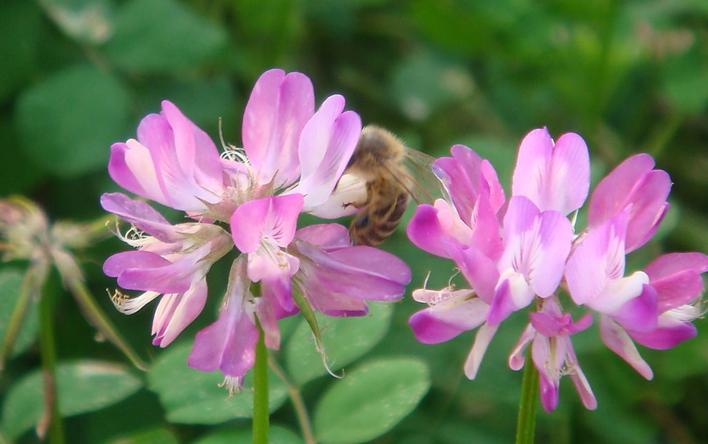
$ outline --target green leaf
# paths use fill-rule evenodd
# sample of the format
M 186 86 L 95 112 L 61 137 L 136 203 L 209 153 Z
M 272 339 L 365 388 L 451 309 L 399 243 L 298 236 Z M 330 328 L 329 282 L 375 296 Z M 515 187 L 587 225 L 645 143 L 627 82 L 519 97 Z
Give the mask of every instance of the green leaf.
M 25 92 L 20 98 L 16 111 L 16 119 L 24 149 L 34 162 L 48 171 L 66 177 L 70 177 L 105 168 L 109 153 L 110 144 L 124 136 L 129 116 L 129 96 L 120 83 L 108 74 L 89 66 L 76 66 L 54 74 Z
M 370 362 L 359 367 L 341 381 L 337 381 L 323 396 L 316 408 L 314 419 L 316 434 L 323 443 L 341 444 L 366 442 L 387 432 L 413 411 L 430 387 L 430 377 L 428 369 L 422 361 L 412 358 L 390 358 Z
M 241 391 L 230 398 L 226 389 L 219 387 L 224 378 L 219 372 L 208 373 L 189 368 L 186 362 L 191 349 L 191 343 L 182 343 L 171 347 L 161 355 L 148 373 L 149 388 L 158 394 L 160 401 L 167 413 L 168 420 L 175 423 L 198 424 L 217 424 L 235 418 L 248 418 L 252 416 L 253 391 L 250 372 L 246 377 Z M 285 402 L 287 395 L 287 387 L 271 373 L 269 383 L 270 411 L 275 411 Z
M 173 432 L 164 428 L 153 428 L 151 429 L 143 430 L 125 435 L 108 441 L 107 444 L 178 444 L 179 442 L 177 438 Z
M 175 70 L 192 69 L 218 54 L 226 42 L 226 33 L 217 25 L 196 14 L 179 2 L 172 0 L 132 0 L 123 6 L 116 18 L 114 36 L 105 45 L 105 54 L 113 62 L 120 67 L 127 70 L 146 73 L 171 73 Z
M 72 416 L 101 409 L 117 402 L 135 393 L 142 386 L 141 381 L 123 366 L 108 362 L 84 360 L 57 365 L 56 380 L 60 412 L 62 416 Z M 38 422 L 43 412 L 43 384 L 41 371 L 36 370 L 14 384 L 8 392 L 3 408 L 2 428 L 9 439 L 15 439 Z
M 0 15 L 0 57 L 5 61 L 0 72 L 0 101 L 27 82 L 36 69 L 37 49 L 39 34 L 38 29 L 41 24 L 41 12 L 35 3 L 22 0 L 4 1 Z
M 7 268 L 0 271 L 0 341 L 4 340 L 9 322 L 14 309 L 19 299 L 23 277 L 23 273 L 16 269 Z M 38 328 L 37 309 L 36 301 L 30 301 L 20 329 L 14 344 L 12 354 L 13 356 L 21 353 L 27 349 L 35 340 Z
M 370 312 L 367 316 L 346 318 L 330 317 L 318 314 L 317 317 L 322 336 L 326 358 L 331 370 L 335 371 L 359 358 L 371 349 L 382 339 L 389 327 L 392 310 L 391 304 L 371 303 Z M 285 355 L 288 372 L 296 384 L 300 385 L 327 373 L 315 343 L 310 326 L 303 320 L 286 344 Z
M 211 433 L 195 441 L 194 444 L 221 444 L 244 443 L 248 443 L 252 442 L 252 431 L 249 426 L 247 429 L 239 430 L 226 429 Z M 301 444 L 303 441 L 299 436 L 287 428 L 277 425 L 271 425 L 269 432 L 269 444 Z

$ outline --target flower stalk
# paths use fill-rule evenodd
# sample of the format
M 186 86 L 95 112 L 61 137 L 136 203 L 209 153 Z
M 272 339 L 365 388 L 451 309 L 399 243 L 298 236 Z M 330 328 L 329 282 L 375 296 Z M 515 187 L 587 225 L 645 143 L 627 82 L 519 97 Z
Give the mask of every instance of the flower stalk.
M 537 395 L 539 387 L 539 375 L 537 370 L 531 359 L 531 351 L 529 349 L 527 358 L 523 373 L 517 422 L 517 426 L 515 444 L 532 444 L 534 441 L 536 418 L 537 404 Z
M 62 420 L 58 408 L 58 401 L 55 372 L 56 368 L 56 352 L 54 340 L 54 327 L 53 312 L 54 304 L 53 295 L 46 293 L 40 298 L 39 306 L 40 316 L 40 350 L 44 388 L 44 413 L 37 426 L 37 433 L 41 440 L 47 435 L 49 444 L 61 444 L 65 443 Z
M 256 355 L 254 367 L 254 387 L 253 410 L 253 444 L 268 444 L 269 415 L 268 384 L 268 356 L 265 344 L 265 335 L 261 326 L 257 323 L 259 335 L 258 341 L 256 347 Z

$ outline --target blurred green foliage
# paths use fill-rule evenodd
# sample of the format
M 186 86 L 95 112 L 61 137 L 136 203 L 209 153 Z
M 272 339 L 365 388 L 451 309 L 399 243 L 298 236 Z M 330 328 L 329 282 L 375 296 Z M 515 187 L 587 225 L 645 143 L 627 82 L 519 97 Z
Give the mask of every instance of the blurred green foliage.
M 84 219 L 99 216 L 98 195 L 113 189 L 105 168 L 110 142 L 131 138 L 140 116 L 159 109 L 159 99 L 170 98 L 218 141 L 218 117 L 223 118 L 224 139 L 239 145 L 240 118 L 250 86 L 262 71 L 275 65 L 312 76 L 319 99 L 339 91 L 367 123 L 376 122 L 401 135 L 411 146 L 442 156 L 452 143 L 465 143 L 493 162 L 508 185 L 518 140 L 531 128 L 547 125 L 553 134 L 575 130 L 589 142 L 596 178 L 633 152 L 648 151 L 673 178 L 672 209 L 656 239 L 629 259 L 635 269 L 663 250 L 708 250 L 708 149 L 708 3 L 703 0 L 576 1 L 572 0 L 313 0 L 126 0 L 3 0 L 0 13 L 0 195 L 24 194 L 39 202 L 52 218 Z M 392 309 L 361 320 L 323 321 L 323 333 L 334 369 L 344 368 L 344 381 L 326 375 L 300 320 L 284 322 L 284 350 L 277 359 L 299 385 L 315 424 L 315 433 L 326 442 L 356 442 L 378 436 L 373 443 L 447 444 L 511 442 L 521 376 L 506 368 L 506 357 L 525 320 L 513 316 L 493 342 L 476 381 L 466 381 L 461 367 L 473 338 L 469 333 L 437 347 L 415 342 L 405 321 L 418 306 L 408 297 Z M 186 369 L 183 358 L 196 330 L 211 321 L 225 284 L 227 265 L 211 273 L 209 308 L 172 348 L 161 352 L 149 346 L 149 309 L 129 318 L 110 313 L 133 346 L 156 363 L 147 375 L 134 371 L 110 344 L 94 341 L 94 333 L 55 279 L 49 289 L 57 298 L 60 411 L 65 415 L 69 443 L 249 442 L 249 390 L 229 399 L 216 385 L 221 378 Z M 556 413 L 539 415 L 538 443 L 708 443 L 708 324 L 698 320 L 699 337 L 668 352 L 641 351 L 655 370 L 655 381 L 645 381 L 600 344 L 596 330 L 576 337 L 579 358 L 600 402 L 596 413 L 583 410 L 569 381 L 563 380 L 561 406 Z M 2 439 L 35 442 L 30 426 L 40 413 L 37 347 L 30 345 L 37 326 L 32 319 L 22 332 L 17 356 L 0 376 Z M 453 266 L 413 249 L 400 231 L 385 246 L 412 264 L 416 287 L 431 270 L 431 286 L 446 284 Z M 272 383 L 273 443 L 299 443 L 298 427 L 283 384 Z M 100 273 L 100 264 L 109 253 L 124 248 L 116 240 L 95 246 L 83 258 L 92 291 L 107 311 L 112 309 L 103 289 L 115 285 Z M 0 321 L 5 324 L 21 276 L 16 262 L 0 269 Z M 380 377 L 366 372 L 381 365 Z M 218 430 L 204 426 L 224 423 Z

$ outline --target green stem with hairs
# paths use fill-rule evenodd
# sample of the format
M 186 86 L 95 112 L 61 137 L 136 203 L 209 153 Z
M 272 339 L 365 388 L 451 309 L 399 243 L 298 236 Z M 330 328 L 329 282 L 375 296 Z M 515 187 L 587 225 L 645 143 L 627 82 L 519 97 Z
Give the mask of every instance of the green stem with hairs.
M 529 349 L 529 351 L 523 373 L 517 423 L 515 444 L 533 444 L 534 440 L 535 431 L 538 389 L 539 387 L 539 377 L 538 372 L 532 361 Z
M 252 428 L 253 432 L 253 444 L 268 444 L 269 415 L 268 384 L 268 358 L 267 349 L 265 345 L 264 334 L 262 327 L 257 322 L 259 337 L 256 348 L 256 353 L 255 364 L 253 369 L 254 375 L 253 421 Z

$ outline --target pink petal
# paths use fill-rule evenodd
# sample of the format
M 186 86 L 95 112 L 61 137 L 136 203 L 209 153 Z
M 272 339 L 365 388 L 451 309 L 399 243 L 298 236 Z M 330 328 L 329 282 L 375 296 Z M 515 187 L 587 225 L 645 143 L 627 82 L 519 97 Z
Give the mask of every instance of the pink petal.
M 142 251 L 127 251 L 115 254 L 111 256 L 104 262 L 103 271 L 107 276 L 113 277 L 117 277 L 123 272 L 128 269 L 135 268 L 151 268 L 162 267 L 170 265 L 171 263 L 159 255 L 154 253 Z
M 244 112 L 242 132 L 244 148 L 250 161 L 258 172 L 259 183 L 268 183 L 275 178 L 275 185 L 288 185 L 297 179 L 299 166 L 297 148 L 301 131 L 314 112 L 314 93 L 312 84 L 307 76 L 296 72 L 287 74 L 278 68 L 263 73 L 255 84 Z
M 648 154 L 640 153 L 626 159 L 598 183 L 591 197 L 588 212 L 589 226 L 595 226 L 600 224 L 616 215 L 626 206 L 627 200 L 638 182 L 654 167 L 654 159 Z
M 579 305 L 585 304 L 598 298 L 611 280 L 621 278 L 624 274 L 625 259 L 624 244 L 624 239 L 626 231 L 626 215 L 620 215 L 590 230 L 574 249 L 566 264 L 565 276 L 572 299 Z
M 174 227 L 158 212 L 146 203 L 141 201 L 131 199 L 122 193 L 105 193 L 100 197 L 100 202 L 103 209 L 116 215 L 140 229 L 164 242 L 173 242 L 179 237 Z
M 645 175 L 642 181 L 638 183 L 636 189 L 631 198 L 631 217 L 627 233 L 626 248 L 628 253 L 635 250 L 645 244 L 655 233 L 668 208 L 667 200 L 671 186 L 671 179 L 665 171 L 659 170 L 654 170 Z
M 342 113 L 344 105 L 344 97 L 336 95 L 328 98 L 304 127 L 299 142 L 299 155 L 301 167 L 301 179 L 295 191 L 305 195 L 305 208 L 312 209 L 324 203 L 331 194 L 345 169 L 354 151 L 361 133 L 361 120 L 357 114 L 351 111 Z
M 586 377 L 580 366 L 570 340 L 568 339 L 567 353 L 566 360 L 568 366 L 573 369 L 570 375 L 571 379 L 573 382 L 584 406 L 590 410 L 595 410 L 597 407 L 597 401 Z
M 489 344 L 496 333 L 497 327 L 485 323 L 478 329 L 474 343 L 466 360 L 464 366 L 464 371 L 467 378 L 471 380 L 475 379 L 477 373 L 482 360 Z
M 297 307 L 292 297 L 291 279 L 283 274 L 277 277 L 266 279 L 261 282 L 261 288 L 263 296 L 271 305 L 274 311 L 274 315 L 279 319 L 293 314 L 297 311 Z
M 500 279 L 500 284 L 497 288 L 489 313 L 488 322 L 491 325 L 497 326 L 509 316 L 513 312 L 526 307 L 533 301 L 534 293 L 528 285 L 525 278 L 520 273 L 513 273 Z
M 301 240 L 320 247 L 325 250 L 347 247 L 351 246 L 348 229 L 341 224 L 320 224 L 310 225 L 297 230 L 295 235 L 296 239 Z
M 691 302 L 702 294 L 704 285 L 701 274 L 708 271 L 708 256 L 702 253 L 695 252 L 693 253 L 674 253 L 662 255 L 653 261 L 646 267 L 645 271 L 649 277 L 651 286 L 656 290 L 658 297 L 658 311 L 662 312 Z
M 602 341 L 608 348 L 618 355 L 636 370 L 640 375 L 650 381 L 653 377 L 653 373 L 650 367 L 642 358 L 632 340 L 625 330 L 617 323 L 606 316 L 601 316 L 600 321 L 600 330 Z
M 554 411 L 557 407 L 559 399 L 559 371 L 565 359 L 565 350 L 559 350 L 561 342 L 556 341 L 556 349 L 553 354 L 550 351 L 550 339 L 541 335 L 536 335 L 532 344 L 532 356 L 533 362 L 539 373 L 540 391 L 540 395 L 543 408 L 548 412 Z
M 425 204 L 418 206 L 407 228 L 407 234 L 412 243 L 424 251 L 437 256 L 449 258 L 452 252 L 458 250 L 464 246 L 466 241 L 470 240 L 471 232 L 461 221 L 447 203 L 441 200 L 437 200 L 435 207 Z
M 184 294 L 172 294 L 163 296 L 158 306 L 153 322 L 153 333 L 155 336 L 153 340 L 153 344 L 164 348 L 170 344 L 201 312 L 205 305 L 207 294 L 207 285 L 205 279 L 197 279 Z
M 453 303 L 441 303 L 417 312 L 410 317 L 409 323 L 418 341 L 427 344 L 433 344 L 448 341 L 463 332 L 477 327 L 484 322 L 489 306 L 479 298 L 473 298 L 468 300 L 456 301 L 450 301 Z
M 497 270 L 496 263 L 486 256 L 480 251 L 473 247 L 459 250 L 453 254 L 453 259 L 470 285 L 481 299 L 490 304 L 494 298 L 496 286 L 499 278 L 499 274 Z
M 244 253 L 252 253 L 258 249 L 264 236 L 270 237 L 276 241 L 279 246 L 284 247 L 290 244 L 294 236 L 298 217 L 303 205 L 303 197 L 299 193 L 281 196 L 272 196 L 248 201 L 237 208 L 231 218 L 231 229 L 234 242 L 238 249 Z
M 128 165 L 126 161 L 126 151 L 130 148 L 124 143 L 114 143 L 111 147 L 108 168 L 109 175 L 115 182 L 123 188 L 135 194 L 146 197 L 146 191 L 135 176 L 133 172 Z

